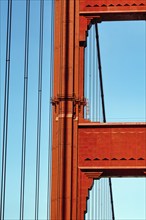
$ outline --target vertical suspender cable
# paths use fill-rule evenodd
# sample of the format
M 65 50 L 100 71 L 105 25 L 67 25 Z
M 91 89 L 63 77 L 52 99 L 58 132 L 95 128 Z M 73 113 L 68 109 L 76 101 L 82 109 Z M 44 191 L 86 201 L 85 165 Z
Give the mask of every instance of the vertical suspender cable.
M 103 122 L 107 123 L 106 122 L 106 116 L 105 111 L 104 96 L 103 87 L 102 74 L 101 61 L 100 54 L 100 50 L 99 41 L 98 26 L 96 22 L 95 27 L 96 37 L 97 53 L 98 58 L 99 72 L 99 78 L 100 82 L 101 94 L 102 110 L 103 116 Z M 110 195 L 111 200 L 112 216 L 112 220 L 115 220 L 114 211 L 113 197 L 112 190 L 112 185 L 111 178 L 109 178 Z
M 6 51 L 6 58 L 5 77 L 5 85 L 4 104 L 4 115 L 3 130 L 2 155 L 2 163 L 1 182 L 1 187 L 0 206 L 0 219 L 3 220 L 4 218 L 5 204 L 5 200 L 6 182 L 6 176 L 7 158 L 7 148 L 8 130 L 8 116 L 9 110 L 8 112 L 9 104 L 9 90 L 10 72 L 10 58 L 11 40 L 11 32 L 12 14 L 12 0 L 9 0 L 8 3 L 7 22 L 7 32 Z
M 50 80 L 49 85 L 50 91 L 49 96 L 50 100 L 49 107 L 49 129 L 48 146 L 48 175 L 47 192 L 47 220 L 51 219 L 50 218 L 50 200 L 51 184 L 51 161 L 52 151 L 51 153 L 52 147 L 52 137 L 51 139 L 52 133 L 52 108 L 51 104 L 52 90 L 52 86 L 53 78 L 52 80 L 53 74 L 53 50 L 54 44 L 53 40 L 54 34 L 54 16 L 53 18 L 54 12 L 54 4 L 52 0 L 51 13 L 51 43 L 50 60 Z
M 93 41 L 94 43 L 93 37 L 94 39 L 94 30 L 95 29 L 91 28 L 91 97 L 92 109 L 91 116 L 91 120 L 94 121 L 94 58 L 93 60 L 94 54 L 94 45 Z
M 92 84 L 93 88 L 92 90 L 93 94 L 92 96 L 93 96 L 92 100 L 93 98 L 93 114 L 92 112 L 93 116 L 93 121 L 96 121 L 96 114 L 95 116 L 96 111 L 95 106 L 96 106 L 95 97 L 95 92 L 96 86 L 95 81 L 96 83 L 95 77 L 96 79 L 95 70 L 96 72 L 95 65 L 95 59 L 93 58 L 93 61 L 92 60 L 93 64 L 92 62 L 93 68 L 93 76 L 92 80 L 93 86 Z M 94 58 L 95 57 L 95 49 L 94 40 L 95 34 L 94 29 L 92 26 L 93 30 L 92 36 L 93 48 L 93 53 L 92 51 L 93 55 Z
M 145 122 L 146 120 L 146 20 L 145 22 Z
M 88 82 L 89 86 L 89 105 L 90 107 L 89 118 L 91 121 L 92 109 L 92 103 L 91 98 L 92 100 L 91 96 L 92 86 L 91 87 L 92 81 L 92 64 L 91 66 L 92 60 L 92 39 L 91 41 L 92 31 L 90 36 L 89 34 L 89 46 L 90 44 L 89 49 L 89 60 L 90 58 L 89 67 L 89 84 Z
M 28 67 L 29 49 L 29 35 L 30 17 L 30 0 L 27 0 L 26 3 L 26 15 L 25 34 L 25 46 L 24 65 L 24 83 L 23 102 L 23 113 L 22 132 L 22 147 L 21 166 L 21 174 L 20 193 L 20 217 L 19 215 L 20 220 L 23 220 L 24 218 L 24 200 L 25 182 L 25 170 L 26 152 L 26 139 L 27 121 L 27 110 L 28 84 Z
M 98 65 L 96 61 L 95 60 L 95 90 L 94 92 L 97 91 L 97 95 L 95 95 L 95 121 L 96 121 L 100 120 L 98 118 L 98 105 L 99 93 L 98 95 L 99 88 L 98 83 L 99 85 L 98 74 L 98 66 L 96 65 Z M 95 55 L 95 59 L 96 60 L 97 54 L 96 45 L 96 41 L 94 41 Z M 94 39 L 95 37 L 95 31 L 94 33 Z
M 86 89 L 86 67 L 85 62 L 86 64 L 86 53 L 87 55 L 86 50 L 84 47 L 84 61 L 85 59 L 84 66 L 84 95 L 86 98 L 86 102 L 87 102 Z M 87 118 L 87 103 L 86 104 L 86 105 L 84 109 L 84 118 Z
M 43 32 L 44 14 L 44 0 L 41 0 L 40 3 L 40 29 L 39 46 L 39 68 L 38 85 L 38 108 L 37 125 L 37 144 L 36 161 L 36 180 L 35 197 L 35 220 L 39 219 L 38 218 L 39 212 L 39 194 L 40 176 L 40 154 L 41 136 L 41 118 L 42 100 L 42 72 L 43 54 Z
M 101 198 L 102 200 L 101 195 L 101 179 L 98 183 L 98 219 L 101 219 Z
M 88 79 L 89 75 L 89 60 L 88 56 L 89 52 L 89 48 L 87 46 L 85 49 L 85 86 L 84 91 L 85 89 L 84 93 L 85 91 L 85 97 L 87 97 L 86 113 L 86 119 L 89 119 L 89 93 L 88 95 L 89 91 L 89 77 Z M 87 40 L 89 39 L 88 37 Z
M 92 28 L 92 44 L 93 50 L 92 48 L 93 52 L 92 50 L 93 57 L 92 64 L 92 76 L 93 74 L 92 81 L 92 88 L 93 86 L 92 93 L 92 100 L 93 104 L 92 111 L 92 120 L 95 121 L 96 121 L 96 103 L 95 99 L 96 95 L 95 96 L 96 86 L 96 73 L 95 62 L 96 62 L 94 58 L 95 58 L 95 40 L 94 42 L 95 36 L 95 31 L 93 25 Z M 97 211 L 96 208 L 95 196 L 96 194 L 96 184 L 94 179 L 93 183 L 93 187 L 92 192 L 93 192 L 92 201 L 92 205 L 93 209 L 92 218 L 95 219 L 96 211 Z

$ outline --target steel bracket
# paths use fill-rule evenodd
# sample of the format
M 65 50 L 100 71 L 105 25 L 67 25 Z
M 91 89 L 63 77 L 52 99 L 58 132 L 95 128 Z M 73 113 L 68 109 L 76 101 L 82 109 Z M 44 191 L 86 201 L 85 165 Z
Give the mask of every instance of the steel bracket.
M 76 106 L 78 106 L 78 110 L 80 113 L 81 109 L 81 106 L 86 106 L 87 103 L 86 98 L 82 97 L 84 98 L 78 98 L 74 95 L 65 96 L 59 95 L 56 96 L 58 97 L 51 98 L 52 107 L 53 106 L 55 107 L 55 111 L 56 113 L 57 106 L 58 106 L 60 102 L 69 102 L 69 101 L 73 102 L 73 118 L 77 117 L 76 116 Z

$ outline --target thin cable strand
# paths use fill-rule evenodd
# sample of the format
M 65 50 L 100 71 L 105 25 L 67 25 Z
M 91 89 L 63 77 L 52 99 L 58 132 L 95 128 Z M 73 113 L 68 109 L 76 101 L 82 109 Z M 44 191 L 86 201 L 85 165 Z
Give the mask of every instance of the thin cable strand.
M 2 156 L 2 163 L 1 182 L 1 189 L 0 208 L 0 219 L 2 220 L 4 219 L 5 205 L 5 200 L 6 182 L 6 177 L 7 159 L 7 150 L 8 132 L 8 126 L 9 108 L 9 92 L 10 74 L 10 60 L 11 42 L 11 35 L 12 17 L 12 0 L 9 0 L 8 2 L 7 21 L 7 32 L 6 51 L 6 57 L 5 76 L 5 86 L 4 105 L 4 110 L 3 133 L 3 137 Z
M 104 97 L 103 83 L 102 76 L 102 70 L 101 63 L 100 52 L 99 41 L 98 26 L 96 22 L 95 26 L 96 38 L 97 54 L 99 69 L 99 76 L 100 84 L 101 98 L 102 104 L 101 102 L 102 106 L 103 122 L 106 122 L 105 108 Z
M 21 173 L 20 192 L 20 212 L 19 216 L 20 220 L 23 220 L 24 218 L 24 205 L 25 187 L 25 172 L 26 154 L 26 140 L 27 122 L 27 113 L 28 87 L 28 70 L 29 52 L 29 35 L 30 17 L 30 0 L 27 0 L 26 3 L 26 16 L 25 35 L 25 46 L 24 65 L 24 82 L 23 101 L 23 113 L 22 132 L 22 146 L 21 165 Z
M 44 0 L 41 0 L 40 3 L 40 31 L 39 48 L 39 66 L 38 91 L 38 109 L 37 126 L 37 145 L 36 162 L 36 181 L 35 198 L 35 220 L 38 220 L 39 212 L 39 200 L 40 182 L 40 156 L 41 138 L 41 121 L 42 103 L 42 73 L 43 55 L 43 36 L 44 18 Z

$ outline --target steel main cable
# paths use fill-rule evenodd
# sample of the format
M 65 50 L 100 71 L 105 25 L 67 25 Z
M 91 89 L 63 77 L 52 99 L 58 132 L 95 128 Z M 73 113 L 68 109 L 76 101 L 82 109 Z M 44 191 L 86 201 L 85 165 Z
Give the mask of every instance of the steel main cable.
M 8 131 L 8 126 L 9 108 L 9 92 L 10 74 L 10 61 L 11 43 L 11 35 L 12 17 L 12 0 L 10 0 L 8 1 L 7 20 L 7 25 L 6 50 L 6 57 L 5 76 L 5 82 L 4 101 L 4 106 L 3 131 L 2 153 L 2 162 L 1 181 L 1 187 L 0 206 L 0 219 L 2 220 L 4 219 L 5 205 L 5 200 L 6 182 L 6 177 L 7 159 L 7 149 Z
M 28 87 L 28 71 L 29 53 L 29 40 L 30 14 L 30 0 L 27 0 L 26 3 L 26 15 L 25 34 L 25 45 L 24 64 L 24 82 L 23 101 L 23 109 L 22 134 L 22 145 L 21 164 L 21 172 L 20 191 L 20 205 L 19 216 L 20 220 L 23 220 L 24 218 L 24 204 L 25 186 L 25 172 L 26 154 L 26 140 L 27 122 L 27 113 Z
M 41 138 L 41 121 L 42 103 L 42 73 L 43 55 L 43 41 L 44 23 L 44 0 L 41 0 L 40 3 L 40 28 L 39 45 L 39 66 L 38 83 L 38 108 L 37 125 L 37 144 L 36 161 L 36 180 L 35 197 L 35 220 L 39 219 L 38 218 L 39 212 L 39 199 L 40 181 L 40 156 Z

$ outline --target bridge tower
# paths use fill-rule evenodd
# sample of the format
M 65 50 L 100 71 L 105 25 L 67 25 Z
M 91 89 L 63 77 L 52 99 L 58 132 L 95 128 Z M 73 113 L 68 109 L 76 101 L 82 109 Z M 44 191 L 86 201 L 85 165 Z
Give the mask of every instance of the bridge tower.
M 124 176 L 146 176 L 146 123 L 94 123 L 84 119 L 83 111 L 85 103 L 84 90 L 84 51 L 86 44 L 86 33 L 88 29 L 93 23 L 107 21 L 134 20 L 146 20 L 146 1 L 144 0 L 68 0 L 55 0 L 55 26 L 54 31 L 55 35 L 54 42 L 54 91 L 52 99 L 53 109 L 53 132 L 52 155 L 52 184 L 51 207 L 51 220 L 83 220 L 86 209 L 86 199 L 88 195 L 88 189 L 92 186 L 93 180 L 101 177 Z

